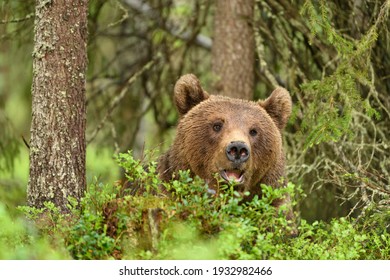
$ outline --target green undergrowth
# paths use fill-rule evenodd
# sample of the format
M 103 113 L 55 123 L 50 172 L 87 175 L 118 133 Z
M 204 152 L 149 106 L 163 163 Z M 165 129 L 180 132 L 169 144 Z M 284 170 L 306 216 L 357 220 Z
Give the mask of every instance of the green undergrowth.
M 343 218 L 335 219 L 328 223 L 319 221 L 312 223 L 301 220 L 297 221 L 298 237 L 291 236 L 292 226 L 284 217 L 282 209 L 276 210 L 271 204 L 274 199 L 290 194 L 295 202 L 304 199 L 300 188 L 289 182 L 286 188 L 276 190 L 268 186 L 262 185 L 262 198 L 256 197 L 251 201 L 243 203 L 241 195 L 234 190 L 234 186 L 220 185 L 221 191 L 215 195 L 211 194 L 206 183 L 199 178 L 191 178 L 185 170 L 169 183 L 161 182 L 156 173 L 156 163 L 150 161 L 146 172 L 142 161 L 136 160 L 129 153 L 117 156 L 117 163 L 126 171 L 129 184 L 105 184 L 96 180 L 89 185 L 87 193 L 79 204 L 73 199 L 69 199 L 69 213 L 63 214 L 51 203 L 46 203 L 46 209 L 37 209 L 24 206 L 18 208 L 23 215 L 15 216 L 0 204 L 0 259 L 246 259 L 390 259 L 390 235 L 386 231 L 389 217 L 373 216 L 358 222 L 352 219 Z

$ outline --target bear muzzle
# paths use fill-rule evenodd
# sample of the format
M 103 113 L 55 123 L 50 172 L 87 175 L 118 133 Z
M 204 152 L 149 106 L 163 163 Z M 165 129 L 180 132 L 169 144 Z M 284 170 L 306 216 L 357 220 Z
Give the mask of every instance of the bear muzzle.
M 238 184 L 243 184 L 245 179 L 244 173 L 246 172 L 244 168 L 250 156 L 250 149 L 248 145 L 243 141 L 231 141 L 226 147 L 225 151 L 226 157 L 228 160 L 230 167 L 224 169 L 220 169 L 220 175 L 224 180 L 228 182 L 232 182 Z

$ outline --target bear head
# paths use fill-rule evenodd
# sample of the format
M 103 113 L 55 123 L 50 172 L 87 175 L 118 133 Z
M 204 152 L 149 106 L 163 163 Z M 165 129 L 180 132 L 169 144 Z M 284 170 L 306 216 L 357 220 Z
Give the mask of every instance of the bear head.
M 280 179 L 284 171 L 284 157 L 282 147 L 281 131 L 285 126 L 291 113 L 292 104 L 290 94 L 284 89 L 279 87 L 265 100 L 261 100 L 256 102 L 209 94 L 203 90 L 197 77 L 191 73 L 181 77 L 177 82 L 174 89 L 174 101 L 180 117 L 174 142 L 167 154 L 163 156 L 160 172 L 163 178 L 169 180 L 176 171 L 189 169 L 193 175 L 197 175 L 207 181 L 211 189 L 217 191 L 219 179 L 234 183 L 239 192 L 253 192 L 253 187 L 259 188 L 259 183 L 269 183 Z

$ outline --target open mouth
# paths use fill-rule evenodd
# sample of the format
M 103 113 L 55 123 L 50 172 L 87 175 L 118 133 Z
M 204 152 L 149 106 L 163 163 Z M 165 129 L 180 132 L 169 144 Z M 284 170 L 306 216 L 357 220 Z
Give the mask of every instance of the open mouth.
M 244 179 L 244 171 L 242 171 L 237 169 L 233 169 L 231 170 L 222 170 L 220 173 L 221 177 L 226 181 L 228 182 L 232 182 L 240 184 L 243 183 Z

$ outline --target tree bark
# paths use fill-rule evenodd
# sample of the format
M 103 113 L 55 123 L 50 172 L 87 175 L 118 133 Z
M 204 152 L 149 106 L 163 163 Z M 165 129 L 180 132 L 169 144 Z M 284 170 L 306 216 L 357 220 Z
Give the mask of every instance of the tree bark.
M 87 62 L 86 48 L 87 36 L 87 16 L 88 0 L 77 0 L 73 1 L 61 0 L 37 0 L 34 36 L 32 99 L 32 115 L 30 149 L 30 174 L 27 195 L 28 205 L 42 209 L 44 201 L 51 201 L 63 211 L 67 211 L 68 197 L 73 197 L 79 200 L 83 195 L 86 187 L 85 168 L 86 145 L 85 138 L 86 116 L 85 77 Z
M 249 99 L 253 99 L 254 83 L 254 66 L 255 44 L 253 29 L 251 23 L 253 18 L 254 4 L 254 0 L 216 0 L 216 12 L 214 20 L 214 36 L 212 48 L 212 66 L 214 74 L 218 77 L 214 89 L 215 93 L 237 98 Z

